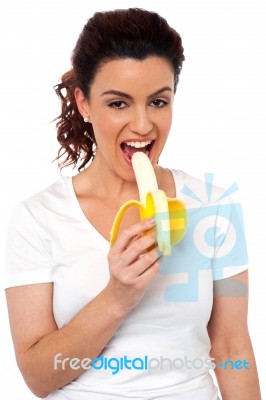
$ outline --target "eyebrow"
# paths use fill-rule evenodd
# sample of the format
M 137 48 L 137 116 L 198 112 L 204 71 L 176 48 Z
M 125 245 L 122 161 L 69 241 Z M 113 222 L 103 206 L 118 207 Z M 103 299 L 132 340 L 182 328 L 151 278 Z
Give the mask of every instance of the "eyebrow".
M 124 97 L 132 101 L 133 97 L 127 93 L 117 90 L 109 90 L 102 93 L 101 96 L 108 95 L 110 94 L 119 96 Z M 168 86 L 166 86 L 160 89 L 148 96 L 148 98 L 150 98 L 160 94 L 165 91 L 169 91 L 172 92 L 172 89 Z

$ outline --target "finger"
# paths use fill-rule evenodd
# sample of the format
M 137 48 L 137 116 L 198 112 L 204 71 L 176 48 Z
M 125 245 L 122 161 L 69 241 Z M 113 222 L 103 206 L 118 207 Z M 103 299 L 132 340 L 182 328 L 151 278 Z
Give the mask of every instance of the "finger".
M 129 245 L 133 238 L 138 235 L 141 234 L 155 226 L 155 221 L 153 218 L 149 218 L 135 224 L 123 230 L 119 236 L 116 242 L 113 246 L 113 251 L 117 252 L 115 253 L 120 253 L 124 251 Z
M 141 286 L 145 287 L 151 282 L 158 272 L 159 270 L 160 257 L 141 274 L 137 277 L 138 282 Z
M 148 234 L 140 237 L 134 241 L 130 243 L 130 244 L 127 248 L 121 255 L 123 259 L 125 265 L 129 265 L 139 259 L 139 257 L 148 251 L 148 249 L 157 244 L 156 239 L 156 232 L 152 232 Z
M 131 271 L 130 272 L 131 278 L 137 278 L 145 274 L 149 269 L 150 268 L 154 266 L 154 264 L 158 262 L 162 255 L 162 253 L 160 252 L 158 247 L 155 247 L 155 248 L 148 252 L 144 254 L 136 261 L 128 267 L 127 268 L 127 272 Z

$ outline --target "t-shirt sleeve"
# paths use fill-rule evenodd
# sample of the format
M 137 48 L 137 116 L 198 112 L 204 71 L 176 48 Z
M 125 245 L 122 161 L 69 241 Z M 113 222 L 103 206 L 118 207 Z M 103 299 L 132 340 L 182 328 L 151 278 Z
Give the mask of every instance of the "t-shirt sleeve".
M 37 283 L 52 282 L 52 267 L 51 258 L 44 239 L 41 234 L 37 223 L 28 207 L 23 202 L 18 204 L 13 213 L 9 222 L 6 238 L 5 261 L 3 283 L 4 288 Z
M 216 218 L 214 232 L 214 252 L 212 260 L 212 264 L 213 280 L 218 280 L 230 277 L 244 271 L 248 268 L 248 257 L 243 218 L 242 208 L 239 203 L 234 203 L 231 198 L 228 198 L 226 204 L 221 204 L 217 206 Z

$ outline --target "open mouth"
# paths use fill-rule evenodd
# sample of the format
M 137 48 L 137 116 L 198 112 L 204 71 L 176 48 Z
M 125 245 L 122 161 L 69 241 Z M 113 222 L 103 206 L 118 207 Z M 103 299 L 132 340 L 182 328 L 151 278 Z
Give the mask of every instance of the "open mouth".
M 141 142 L 137 141 L 131 142 L 125 142 L 121 143 L 121 148 L 123 152 L 124 156 L 129 163 L 131 164 L 131 160 L 134 153 L 137 152 L 143 152 L 149 157 L 150 154 L 152 149 L 155 142 L 155 140 L 148 140 L 150 141 L 145 141 Z

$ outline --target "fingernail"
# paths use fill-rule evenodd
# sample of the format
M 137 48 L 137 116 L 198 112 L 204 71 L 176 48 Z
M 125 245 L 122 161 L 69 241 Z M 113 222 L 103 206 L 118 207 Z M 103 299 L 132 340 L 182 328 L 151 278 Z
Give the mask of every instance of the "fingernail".
M 158 247 L 156 249 L 156 253 L 158 257 L 158 258 L 162 256 L 163 253 L 160 251 Z
M 149 225 L 154 226 L 156 223 L 156 221 L 154 217 L 150 217 L 152 218 L 147 219 L 147 221 Z

